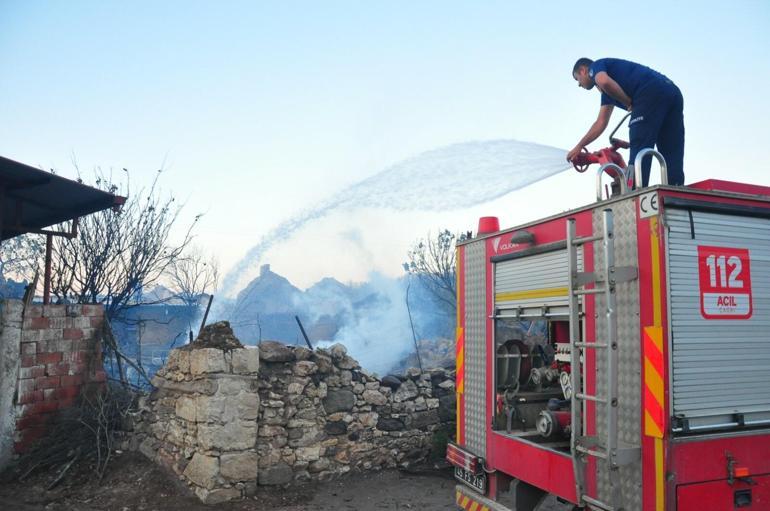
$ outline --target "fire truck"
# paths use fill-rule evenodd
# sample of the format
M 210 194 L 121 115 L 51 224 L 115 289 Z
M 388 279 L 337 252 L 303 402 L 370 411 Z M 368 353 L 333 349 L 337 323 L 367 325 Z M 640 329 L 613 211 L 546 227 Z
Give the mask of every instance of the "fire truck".
M 585 155 L 585 163 L 601 163 L 596 176 L 596 201 L 586 206 L 513 228 L 500 230 L 495 217 L 481 218 L 477 235 L 457 244 L 457 436 L 447 449 L 447 459 L 454 467 L 456 504 L 467 511 L 530 511 L 542 507 L 544 499 L 551 494 L 567 509 L 615 511 L 683 511 L 770 510 L 770 187 L 712 179 L 685 186 L 667 186 L 665 162 L 659 153 L 645 148 L 627 169 L 615 151 L 624 145 L 613 139 L 612 150 Z M 644 188 L 632 185 L 641 182 L 641 160 L 644 156 L 658 158 L 662 184 Z M 612 192 L 601 182 L 612 177 Z

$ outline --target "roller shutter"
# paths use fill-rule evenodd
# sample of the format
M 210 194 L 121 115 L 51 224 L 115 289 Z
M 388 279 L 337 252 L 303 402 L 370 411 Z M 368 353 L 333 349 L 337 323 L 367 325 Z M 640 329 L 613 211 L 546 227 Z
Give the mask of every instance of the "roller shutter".
M 770 417 L 770 219 L 683 209 L 667 209 L 668 236 L 669 282 L 672 340 L 671 365 L 672 404 L 675 426 L 697 429 L 726 428 L 765 423 Z M 721 285 L 722 279 L 737 280 L 738 298 L 707 292 L 714 283 Z M 739 268 L 734 264 L 723 269 L 733 252 L 751 261 Z M 708 259 L 709 252 L 715 252 L 716 258 Z M 726 307 L 719 310 L 717 300 Z M 729 254 L 720 261 L 719 254 Z
M 566 248 L 495 263 L 495 306 L 499 311 L 518 310 L 523 316 L 532 316 L 542 314 L 545 310 L 548 315 L 568 315 L 568 297 L 569 273 Z M 582 248 L 578 254 L 578 261 L 582 261 Z M 582 263 L 578 266 L 582 271 Z

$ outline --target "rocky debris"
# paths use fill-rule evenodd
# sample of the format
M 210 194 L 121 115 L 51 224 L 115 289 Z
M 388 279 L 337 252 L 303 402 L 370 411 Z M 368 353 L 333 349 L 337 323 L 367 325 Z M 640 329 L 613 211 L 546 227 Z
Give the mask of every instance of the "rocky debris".
M 394 375 L 387 375 L 382 379 L 381 384 L 384 386 L 389 388 L 393 390 L 397 390 L 401 385 L 401 379 Z
M 425 339 L 417 341 L 417 345 L 420 355 L 419 361 L 414 352 L 403 359 L 394 369 L 395 372 L 400 372 L 412 367 L 419 367 L 421 362 L 422 367 L 427 370 L 433 368 L 455 369 L 455 341 L 452 339 L 439 338 L 437 339 Z
M 184 350 L 193 350 L 205 348 L 214 348 L 222 350 L 230 350 L 244 347 L 241 342 L 236 338 L 228 321 L 221 321 L 212 324 L 206 325 L 198 336 L 196 340 L 182 348 Z
M 290 485 L 312 480 L 325 481 L 351 472 L 400 467 L 405 469 L 426 459 L 436 443 L 454 431 L 455 395 L 453 370 L 436 369 L 424 372 L 412 367 L 403 376 L 389 375 L 381 379 L 363 370 L 342 345 L 312 350 L 266 341 L 256 348 L 209 348 L 174 350 L 153 381 L 157 388 L 134 421 L 137 431 L 130 442 L 147 456 L 177 473 L 203 502 L 214 503 L 250 495 L 260 486 Z
M 263 361 L 270 362 L 289 362 L 295 360 L 295 353 L 286 345 L 276 341 L 265 341 L 259 344 L 260 357 Z

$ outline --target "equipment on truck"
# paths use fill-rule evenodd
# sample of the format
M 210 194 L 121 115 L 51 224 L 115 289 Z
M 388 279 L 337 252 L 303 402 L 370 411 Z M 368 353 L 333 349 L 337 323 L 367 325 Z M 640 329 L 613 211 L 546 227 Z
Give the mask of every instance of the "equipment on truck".
M 485 217 L 477 237 L 458 243 L 457 426 L 455 442 L 448 444 L 447 459 L 455 466 L 457 505 L 465 509 L 509 510 L 499 499 L 510 487 L 517 511 L 533 511 L 548 493 L 579 509 L 623 511 L 770 509 L 770 277 L 770 188 L 711 179 L 685 187 L 667 187 L 665 161 L 652 148 L 641 151 L 633 166 L 626 167 L 617 150 L 627 144 L 613 137 L 609 148 L 583 156 L 581 165 L 599 164 L 596 203 L 511 229 L 500 230 L 497 223 Z M 662 184 L 634 191 L 642 158 L 652 156 L 660 162 Z M 604 174 L 613 178 L 614 193 L 600 185 Z

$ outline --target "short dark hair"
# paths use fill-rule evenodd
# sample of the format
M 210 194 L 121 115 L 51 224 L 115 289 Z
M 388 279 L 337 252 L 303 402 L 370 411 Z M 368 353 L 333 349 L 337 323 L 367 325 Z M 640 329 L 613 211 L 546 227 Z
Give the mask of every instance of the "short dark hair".
M 574 65 L 572 73 L 574 74 L 577 73 L 580 68 L 584 66 L 586 67 L 590 67 L 593 63 L 594 61 L 588 58 L 582 57 L 584 58 L 579 58 Z

